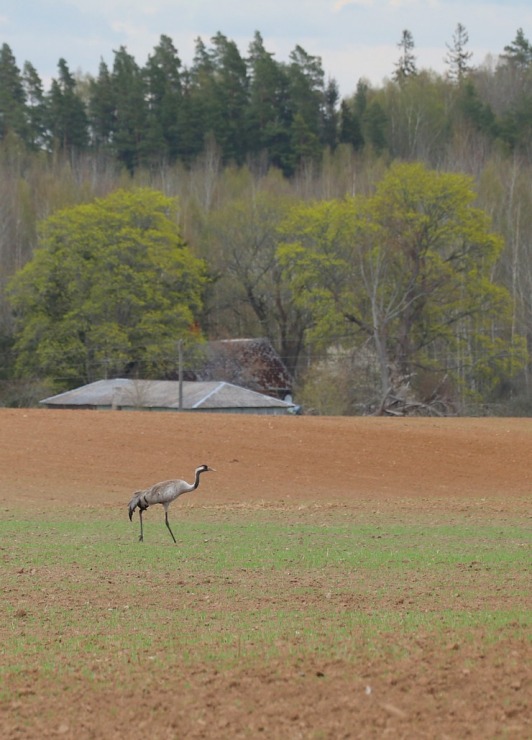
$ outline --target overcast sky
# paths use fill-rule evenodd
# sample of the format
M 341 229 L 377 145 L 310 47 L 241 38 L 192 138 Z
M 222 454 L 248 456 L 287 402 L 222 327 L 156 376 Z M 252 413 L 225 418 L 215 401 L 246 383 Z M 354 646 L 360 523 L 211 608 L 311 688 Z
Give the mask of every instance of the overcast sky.
M 474 54 L 470 63 L 481 64 L 488 54 L 498 55 L 514 39 L 518 28 L 523 28 L 526 38 L 532 41 L 532 0 L 91 0 L 90 0 L 0 0 L 0 44 L 8 43 L 21 69 L 26 60 L 32 63 L 46 85 L 57 73 L 57 62 L 62 56 L 71 70 L 97 74 L 101 58 L 112 68 L 114 50 L 124 45 L 142 67 L 163 33 L 171 37 L 183 63 L 188 66 L 192 61 L 195 39 L 200 36 L 206 44 L 219 31 L 237 44 L 244 56 L 256 30 L 260 31 L 266 48 L 279 61 L 286 61 L 291 50 L 299 44 L 310 54 L 320 56 L 326 75 L 337 79 L 342 95 L 352 94 L 361 76 L 378 85 L 392 74 L 400 52 L 397 47 L 405 28 L 413 34 L 418 68 L 430 68 L 442 73 L 445 69 L 446 43 L 450 44 L 458 22 L 462 23 L 469 35 L 468 49 Z

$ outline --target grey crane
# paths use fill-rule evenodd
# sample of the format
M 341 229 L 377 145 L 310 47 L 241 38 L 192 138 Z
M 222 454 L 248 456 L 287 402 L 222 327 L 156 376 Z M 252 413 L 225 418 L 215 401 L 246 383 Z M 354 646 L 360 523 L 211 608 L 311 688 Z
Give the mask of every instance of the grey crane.
M 165 510 L 165 522 L 175 544 L 176 542 L 175 537 L 170 527 L 168 516 L 168 509 L 171 503 L 182 494 L 193 491 L 198 487 L 201 474 L 208 471 L 215 472 L 214 469 L 205 464 L 196 468 L 194 483 L 189 483 L 183 480 L 170 480 L 157 483 L 147 489 L 136 491 L 133 495 L 128 505 L 130 522 L 137 506 L 139 510 L 140 526 L 140 534 L 139 541 L 143 541 L 143 525 L 142 514 L 150 505 L 157 504 L 162 504 Z

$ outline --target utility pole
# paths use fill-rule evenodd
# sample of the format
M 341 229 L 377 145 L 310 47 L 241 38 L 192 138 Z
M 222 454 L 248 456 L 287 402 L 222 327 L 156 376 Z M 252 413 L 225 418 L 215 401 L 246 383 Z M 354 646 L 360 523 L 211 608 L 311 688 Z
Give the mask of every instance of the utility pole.
M 183 408 L 183 341 L 181 338 L 178 342 L 178 370 L 179 392 L 179 397 L 178 406 L 180 412 Z

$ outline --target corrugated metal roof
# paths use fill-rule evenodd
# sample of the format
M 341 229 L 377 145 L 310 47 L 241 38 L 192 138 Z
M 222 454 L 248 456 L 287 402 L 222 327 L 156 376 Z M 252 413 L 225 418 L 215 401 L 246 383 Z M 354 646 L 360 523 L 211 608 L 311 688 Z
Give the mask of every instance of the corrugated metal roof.
M 179 409 L 179 383 L 174 381 L 117 379 L 102 380 L 44 399 L 39 403 L 49 406 L 80 406 L 175 409 Z M 191 381 L 183 381 L 183 410 L 246 408 L 266 409 L 268 408 L 291 409 L 293 404 L 222 381 L 197 382 Z

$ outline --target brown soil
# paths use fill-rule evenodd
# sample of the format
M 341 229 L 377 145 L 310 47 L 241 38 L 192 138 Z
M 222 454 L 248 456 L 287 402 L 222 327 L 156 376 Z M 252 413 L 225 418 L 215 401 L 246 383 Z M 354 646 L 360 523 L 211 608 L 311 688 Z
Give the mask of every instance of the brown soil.
M 197 491 L 203 503 L 285 502 L 291 504 L 306 502 L 329 502 L 349 504 L 358 499 L 394 500 L 398 497 L 418 497 L 501 498 L 506 500 L 529 495 L 532 487 L 532 421 L 511 419 L 412 419 L 285 417 L 266 417 L 213 414 L 188 415 L 130 412 L 85 412 L 38 410 L 0 410 L 0 450 L 4 500 L 48 501 L 76 504 L 123 504 L 131 491 L 171 477 L 193 478 L 194 467 L 205 462 L 218 470 L 217 478 Z
M 32 507 L 40 511 L 71 506 L 82 515 L 85 507 L 124 509 L 132 491 L 172 477 L 192 479 L 194 467 L 205 462 L 216 469 L 216 476 L 206 477 L 186 506 L 204 508 L 211 517 L 225 511 L 264 509 L 296 519 L 311 512 L 314 518 L 354 514 L 370 519 L 373 512 L 426 517 L 454 511 L 501 520 L 527 516 L 532 484 L 532 421 L 513 419 L 415 419 L 268 417 L 215 414 L 181 414 L 0 409 L 0 490 L 2 509 Z M 93 738 L 417 738 L 530 737 L 528 651 L 522 639 L 507 637 L 500 643 L 457 645 L 452 642 L 443 649 L 421 633 L 399 659 L 379 654 L 359 665 L 336 659 L 272 659 L 256 665 L 243 665 L 219 672 L 211 665 L 197 665 L 188 676 L 132 671 L 135 680 L 126 690 L 73 677 L 67 691 L 44 684 L 39 674 L 18 677 L 16 699 L 3 700 L 0 686 L 0 735 L 5 738 L 62 737 Z M 278 587 L 289 598 L 290 580 Z M 390 594 L 399 610 L 403 601 Z

